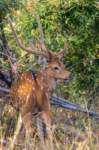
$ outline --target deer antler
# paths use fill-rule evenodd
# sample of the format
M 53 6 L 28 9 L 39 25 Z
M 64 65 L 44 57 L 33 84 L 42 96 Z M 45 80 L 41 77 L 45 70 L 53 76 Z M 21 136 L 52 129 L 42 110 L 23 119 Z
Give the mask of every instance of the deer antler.
M 40 48 L 40 50 L 37 50 L 39 49 L 30 45 L 28 46 L 30 47 L 26 47 L 23 43 L 18 37 L 16 32 L 13 26 L 12 21 L 10 17 L 8 17 L 8 21 L 10 25 L 12 31 L 16 42 L 17 42 L 18 46 L 24 50 L 29 53 L 32 53 L 38 55 L 43 55 L 45 57 L 49 58 L 49 54 L 48 53 L 45 49 L 45 47 L 43 51 L 41 51 L 43 47 L 41 46 L 43 45 L 39 44 Z
M 64 43 L 64 48 L 59 51 L 60 52 L 55 53 L 55 56 L 61 58 L 64 56 L 65 50 L 65 48 L 68 52 L 68 47 L 69 47 L 67 42 Z
M 56 53 L 51 51 L 52 50 L 47 49 L 44 43 L 44 37 L 42 25 L 40 21 L 40 19 L 39 15 L 36 15 L 36 18 L 40 32 L 40 39 L 35 47 L 34 48 L 33 44 L 29 44 L 29 47 L 26 47 L 23 43 L 18 37 L 16 32 L 13 26 L 13 25 L 12 21 L 10 17 L 8 17 L 8 21 L 9 23 L 14 36 L 15 41 L 16 41 L 18 46 L 25 51 L 29 53 L 32 53 L 37 55 L 41 55 L 47 58 L 48 59 L 51 57 L 55 58 L 56 57 L 60 57 L 61 58 L 63 56 L 64 52 L 63 48 L 61 51 L 60 51 Z
M 43 49 L 47 50 L 44 43 L 44 36 L 43 29 L 42 25 L 40 21 L 40 17 L 37 13 L 35 16 L 35 17 L 38 24 L 38 26 L 40 33 L 40 41 L 43 47 Z

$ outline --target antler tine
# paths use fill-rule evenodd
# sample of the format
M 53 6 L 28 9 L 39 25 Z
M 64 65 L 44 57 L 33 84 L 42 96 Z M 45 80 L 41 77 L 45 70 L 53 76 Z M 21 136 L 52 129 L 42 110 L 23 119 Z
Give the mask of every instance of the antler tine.
M 40 20 L 40 16 L 37 14 L 35 15 L 36 19 L 37 23 L 38 23 L 38 27 L 40 32 L 40 38 L 39 42 L 41 45 L 42 50 L 48 52 L 48 50 L 45 45 L 44 42 L 44 37 L 43 28 Z
M 29 53 L 32 53 L 38 55 L 43 55 L 44 57 L 48 57 L 48 54 L 42 51 L 36 50 L 38 49 L 33 47 L 29 46 L 31 47 L 26 47 L 23 43 L 17 36 L 17 34 L 13 26 L 12 21 L 10 17 L 8 17 L 8 21 L 10 25 L 12 31 L 16 42 L 17 42 L 17 45 L 24 50 Z
M 66 51 L 65 50 L 69 51 L 68 50 L 68 46 L 69 47 L 67 43 L 65 41 L 64 46 L 65 47 L 58 52 L 56 54 L 57 58 L 59 56 L 63 56 Z

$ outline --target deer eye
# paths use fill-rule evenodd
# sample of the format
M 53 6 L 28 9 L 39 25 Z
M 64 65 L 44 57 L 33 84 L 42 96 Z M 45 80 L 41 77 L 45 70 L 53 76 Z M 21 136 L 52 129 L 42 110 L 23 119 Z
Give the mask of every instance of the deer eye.
M 60 69 L 56 66 L 55 68 L 54 66 L 54 70 L 58 70 Z

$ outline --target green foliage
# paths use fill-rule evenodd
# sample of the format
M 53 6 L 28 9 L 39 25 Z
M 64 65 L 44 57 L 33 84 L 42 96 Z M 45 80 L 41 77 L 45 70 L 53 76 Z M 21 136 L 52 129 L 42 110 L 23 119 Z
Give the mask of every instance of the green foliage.
M 8 44 L 10 49 L 11 57 L 15 60 L 18 65 L 18 71 L 24 71 L 31 70 L 39 67 L 36 62 L 37 62 L 35 56 L 27 54 L 17 46 L 10 28 L 6 19 L 7 16 L 10 15 L 13 21 L 13 23 L 18 35 L 23 41 L 23 42 L 27 47 L 31 40 L 34 44 L 40 35 L 40 32 L 38 28 L 38 24 L 36 20 L 36 15 L 39 14 L 41 23 L 42 23 L 45 43 L 48 48 L 56 52 L 65 47 L 66 54 L 63 59 L 64 63 L 72 73 L 72 79 L 66 84 L 59 85 L 56 90 L 55 93 L 61 97 L 67 98 L 69 100 L 82 104 L 82 106 L 96 109 L 96 111 L 99 111 L 99 2 L 96 0 L 0 0 L 0 70 L 7 71 L 11 69 L 9 62 L 1 53 L 5 53 L 1 47 Z M 78 112 L 72 115 L 66 110 L 54 108 L 53 110 L 55 127 L 54 143 L 56 149 L 92 149 L 97 149 L 99 141 L 98 134 L 97 135 L 99 128 L 98 121 L 96 125 L 96 120 L 90 120 L 89 117 L 84 114 Z M 1 141 L 3 141 L 4 133 L 9 120 L 8 118 L 14 115 L 14 123 L 13 125 L 11 125 L 10 135 L 11 136 L 14 129 L 14 125 L 16 123 L 17 117 L 15 110 L 11 110 L 10 106 L 6 105 L 6 108 L 3 108 L 5 104 L 0 101 L 0 116 L 1 120 L 0 125 L 0 135 Z M 38 135 L 35 135 L 33 141 L 33 145 L 30 144 L 32 149 L 39 149 L 36 147 L 41 147 L 38 143 Z M 18 140 L 21 141 L 18 143 L 22 143 L 22 147 L 21 144 L 15 147 L 19 149 L 27 145 L 27 141 L 23 139 L 20 140 L 21 135 Z M 5 36 L 8 43 L 6 43 L 3 39 Z M 9 144 L 7 144 L 7 148 L 9 149 Z M 10 137 L 10 142 L 13 139 Z M 5 98 L 5 94 L 3 97 Z M 77 130 L 73 130 L 77 128 Z M 0 99 L 1 101 L 1 94 Z
M 22 0 L 21 1 L 21 2 L 18 0 L 0 0 L 0 17 L 5 17 L 7 14 L 8 13 L 12 11 L 12 9 L 18 9 L 21 4 L 22 4 Z

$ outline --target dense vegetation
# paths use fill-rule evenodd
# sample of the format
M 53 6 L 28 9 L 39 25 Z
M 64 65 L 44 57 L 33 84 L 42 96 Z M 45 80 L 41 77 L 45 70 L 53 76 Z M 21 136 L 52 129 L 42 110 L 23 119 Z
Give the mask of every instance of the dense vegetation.
M 65 49 L 66 54 L 63 59 L 65 64 L 72 72 L 72 79 L 65 85 L 59 86 L 56 90 L 57 94 L 75 102 L 81 103 L 83 105 L 89 108 L 99 109 L 99 2 L 96 0 L 0 0 L 0 70 L 8 72 L 11 70 L 8 59 L 2 53 L 6 54 L 7 47 L 8 49 L 9 47 L 11 56 L 18 65 L 18 70 L 20 71 L 27 70 L 35 68 L 39 68 L 36 62 L 36 58 L 32 55 L 26 55 L 17 45 L 14 39 L 10 28 L 6 19 L 9 14 L 14 22 L 14 26 L 17 31 L 19 37 L 21 37 L 26 45 L 31 41 L 35 43 L 40 34 L 36 18 L 36 14 L 40 16 L 40 20 L 42 24 L 46 46 L 56 52 L 63 48 Z M 81 126 L 80 117 L 77 121 L 77 125 Z

